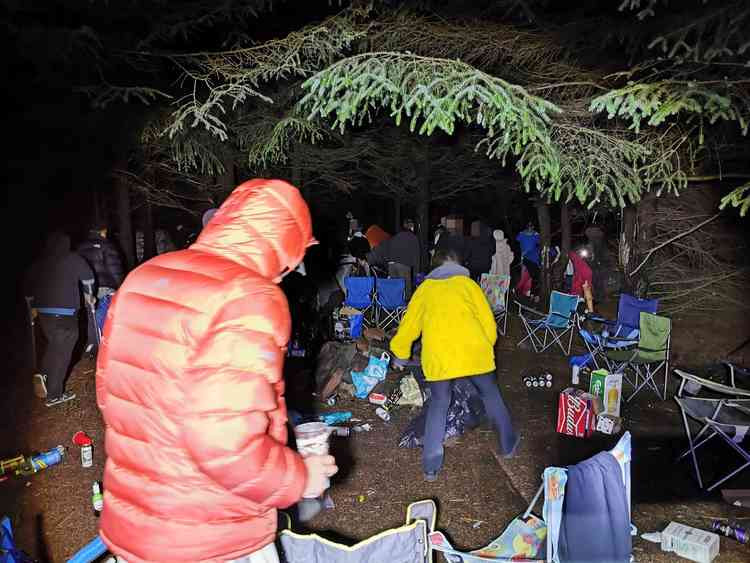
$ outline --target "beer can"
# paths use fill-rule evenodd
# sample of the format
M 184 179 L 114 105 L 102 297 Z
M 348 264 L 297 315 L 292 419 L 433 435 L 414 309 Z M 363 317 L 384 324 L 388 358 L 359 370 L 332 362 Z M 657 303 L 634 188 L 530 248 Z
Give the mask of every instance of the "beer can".
M 527 376 L 523 378 L 523 381 L 524 383 L 527 388 L 532 386 L 532 381 L 530 377 Z

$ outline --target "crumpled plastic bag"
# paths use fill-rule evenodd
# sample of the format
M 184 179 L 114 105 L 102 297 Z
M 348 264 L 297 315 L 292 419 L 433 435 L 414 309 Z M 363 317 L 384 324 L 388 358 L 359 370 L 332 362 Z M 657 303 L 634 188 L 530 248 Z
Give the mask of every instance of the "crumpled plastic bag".
M 420 387 L 417 381 L 413 375 L 409 373 L 401 379 L 400 384 L 401 396 L 398 402 L 398 405 L 403 406 L 411 406 L 422 407 L 424 403 L 424 398 Z
M 366 398 L 375 385 L 386 378 L 390 357 L 389 353 L 383 352 L 379 358 L 375 356 L 370 356 L 368 364 L 363 372 L 351 371 L 352 381 L 355 387 L 355 397 L 362 399 Z
M 451 438 L 461 436 L 467 431 L 476 427 L 485 415 L 484 406 L 477 390 L 468 378 L 460 378 L 453 381 L 453 391 L 447 417 L 444 444 Z M 429 406 L 429 397 L 419 414 L 411 421 L 402 435 L 398 447 L 414 448 L 423 446 L 424 432 L 427 410 Z

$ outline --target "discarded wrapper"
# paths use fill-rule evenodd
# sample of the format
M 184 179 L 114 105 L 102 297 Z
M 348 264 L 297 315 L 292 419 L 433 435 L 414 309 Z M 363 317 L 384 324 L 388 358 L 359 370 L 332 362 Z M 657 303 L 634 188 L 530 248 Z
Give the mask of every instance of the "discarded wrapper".
M 600 414 L 597 418 L 596 430 L 604 434 L 610 435 L 620 433 L 622 426 L 622 418 L 616 417 L 606 414 Z

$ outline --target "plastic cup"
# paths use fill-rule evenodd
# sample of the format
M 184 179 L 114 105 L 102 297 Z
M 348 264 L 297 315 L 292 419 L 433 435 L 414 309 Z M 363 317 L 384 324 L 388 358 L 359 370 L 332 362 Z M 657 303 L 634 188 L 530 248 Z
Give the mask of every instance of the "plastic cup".
M 296 441 L 298 451 L 302 457 L 307 457 L 313 455 L 327 455 L 329 452 L 329 440 L 332 430 L 329 426 L 321 422 L 310 422 L 295 426 L 294 430 Z M 326 488 L 330 487 L 330 480 L 326 478 Z M 316 498 L 314 497 L 304 497 L 307 498 Z

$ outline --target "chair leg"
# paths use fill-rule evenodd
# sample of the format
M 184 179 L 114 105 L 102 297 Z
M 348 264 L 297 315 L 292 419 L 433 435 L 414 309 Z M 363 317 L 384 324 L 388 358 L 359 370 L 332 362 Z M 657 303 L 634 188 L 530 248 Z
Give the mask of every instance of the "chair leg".
M 710 434 L 699 441 L 693 444 L 692 450 L 689 449 L 682 453 L 676 460 L 677 461 L 681 460 L 686 456 L 692 451 L 696 450 L 703 445 L 709 441 L 713 438 L 717 436 L 716 432 Z M 697 440 L 699 436 L 708 426 L 704 426 L 704 429 L 697 435 L 693 437 L 693 441 Z
M 750 466 L 750 455 L 736 444 L 733 439 L 728 436 L 719 428 L 713 428 L 715 432 L 721 435 L 724 439 L 740 456 L 744 458 L 746 462 L 741 466 L 710 486 L 707 490 L 711 491 L 718 486 L 746 468 Z
M 689 450 L 691 455 L 696 476 L 699 484 L 699 488 L 703 489 L 703 484 L 701 475 L 698 463 L 697 458 L 693 444 L 693 440 L 691 436 L 686 414 L 683 409 L 682 411 L 683 422 L 685 429 L 689 444 Z

